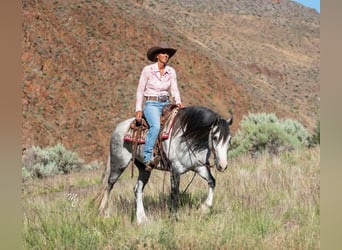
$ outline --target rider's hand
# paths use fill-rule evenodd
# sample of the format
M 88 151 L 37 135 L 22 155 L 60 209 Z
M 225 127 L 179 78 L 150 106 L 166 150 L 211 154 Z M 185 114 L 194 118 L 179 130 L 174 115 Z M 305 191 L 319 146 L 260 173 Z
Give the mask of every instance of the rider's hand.
M 184 105 L 181 103 L 177 103 L 179 104 L 175 104 L 180 108 L 184 108 Z
M 136 119 L 135 117 L 136 122 L 136 126 L 141 126 L 142 122 L 141 124 L 142 118 L 142 111 L 137 111 L 136 114 Z
M 140 122 L 141 122 L 142 116 L 142 111 L 136 111 L 136 120 Z

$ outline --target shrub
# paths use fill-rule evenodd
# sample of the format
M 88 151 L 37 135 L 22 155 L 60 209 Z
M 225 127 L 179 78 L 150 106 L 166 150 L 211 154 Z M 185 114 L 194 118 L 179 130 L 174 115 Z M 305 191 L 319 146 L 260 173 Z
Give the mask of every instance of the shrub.
M 294 137 L 299 141 L 302 146 L 308 147 L 310 144 L 310 135 L 307 130 L 306 130 L 302 124 L 295 120 L 289 119 L 283 120 L 285 121 L 280 122 L 280 124 L 286 133 Z
M 316 127 L 314 133 L 311 138 L 310 145 L 310 146 L 314 146 L 320 144 L 320 120 L 317 120 Z
M 23 156 L 23 161 L 22 174 L 24 178 L 32 177 L 33 178 L 42 178 L 47 176 L 51 176 L 61 174 L 67 174 L 73 171 L 80 171 L 83 165 L 83 160 L 78 157 L 77 153 L 72 152 L 67 149 L 60 143 L 52 147 L 48 147 L 44 148 L 34 146 L 28 150 Z M 91 166 L 86 166 L 86 168 L 93 168 L 98 165 L 89 165 Z
M 232 158 L 244 154 L 249 154 L 253 156 L 261 153 L 265 151 L 275 155 L 281 152 L 289 151 L 303 147 L 308 147 L 310 143 L 310 136 L 306 129 L 298 122 L 292 119 L 280 120 L 272 113 L 267 114 L 265 113 L 260 113 L 256 114 L 249 114 L 248 116 L 244 116 L 241 122 L 241 127 L 233 138 L 231 148 L 229 154 Z

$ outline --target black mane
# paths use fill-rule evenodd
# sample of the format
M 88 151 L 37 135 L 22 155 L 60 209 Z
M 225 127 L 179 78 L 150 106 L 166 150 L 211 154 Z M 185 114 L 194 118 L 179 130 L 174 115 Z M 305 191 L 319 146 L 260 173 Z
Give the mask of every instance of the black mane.
M 227 121 L 221 118 L 222 117 L 210 109 L 205 107 L 199 106 L 190 106 L 180 110 L 177 116 L 174 127 L 174 133 L 182 133 L 182 140 L 191 143 L 192 148 L 196 150 L 200 150 L 208 147 L 208 142 L 209 134 L 210 130 L 213 125 L 218 125 L 218 129 L 213 132 L 221 131 L 219 140 L 223 139 L 226 140 L 229 134 L 229 127 Z

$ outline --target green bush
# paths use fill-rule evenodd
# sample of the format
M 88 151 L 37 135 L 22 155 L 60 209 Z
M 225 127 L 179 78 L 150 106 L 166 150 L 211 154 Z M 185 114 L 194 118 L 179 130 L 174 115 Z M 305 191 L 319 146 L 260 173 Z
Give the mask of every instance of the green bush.
M 23 156 L 23 161 L 22 174 L 24 178 L 32 177 L 33 178 L 40 178 L 62 174 L 67 174 L 73 171 L 80 171 L 82 168 L 87 169 L 92 169 L 97 168 L 97 164 L 84 165 L 83 160 L 78 157 L 77 153 L 68 150 L 60 143 L 54 146 L 43 148 L 34 146 L 28 150 Z
M 256 114 L 249 114 L 248 116 L 244 116 L 241 122 L 241 127 L 233 137 L 231 145 L 231 149 L 229 152 L 230 157 L 236 157 L 243 154 L 249 154 L 253 156 L 266 151 L 272 154 L 278 154 L 282 152 L 309 146 L 310 144 L 310 135 L 301 123 L 291 119 L 279 120 L 274 113 L 265 114 L 267 113 L 260 113 Z

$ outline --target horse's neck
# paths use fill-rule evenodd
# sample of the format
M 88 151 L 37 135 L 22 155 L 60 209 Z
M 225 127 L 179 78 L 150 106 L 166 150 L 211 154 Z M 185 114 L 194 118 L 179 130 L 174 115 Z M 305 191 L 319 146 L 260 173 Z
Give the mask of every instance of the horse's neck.
M 209 145 L 205 145 L 202 150 L 196 150 L 191 146 L 191 142 L 187 141 L 183 142 L 182 137 L 181 139 L 182 134 L 181 131 L 176 132 L 178 133 L 173 133 L 173 127 L 170 132 L 170 137 L 166 140 L 163 143 L 164 150 L 167 156 L 169 155 L 172 156 L 179 158 L 184 157 L 189 157 L 190 160 L 195 161 L 199 161 L 204 162 L 210 154 L 210 150 Z

